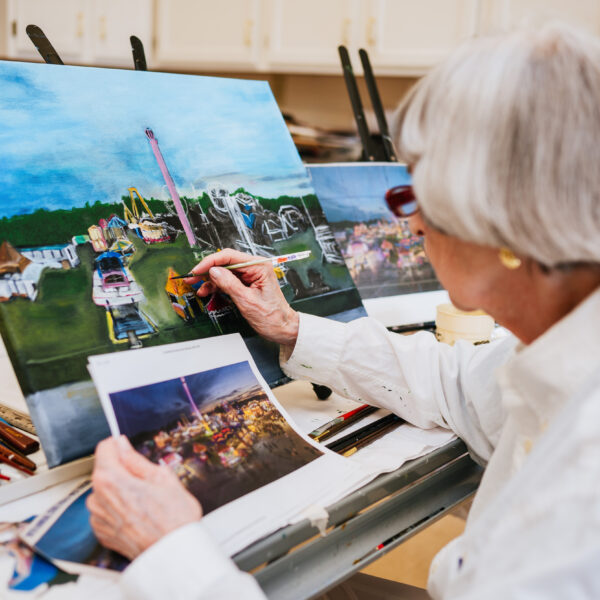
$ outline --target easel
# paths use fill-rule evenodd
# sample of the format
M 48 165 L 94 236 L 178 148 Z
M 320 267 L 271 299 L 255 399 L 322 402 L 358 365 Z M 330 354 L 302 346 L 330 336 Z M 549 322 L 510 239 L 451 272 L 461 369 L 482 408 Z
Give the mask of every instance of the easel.
M 365 80 L 373 109 L 379 128 L 379 134 L 371 134 L 368 128 L 356 80 L 347 48 L 341 44 L 338 49 L 344 77 L 360 139 L 363 147 L 362 161 L 398 162 L 389 131 L 387 121 L 376 82 L 366 50 L 360 49 L 359 54 L 363 68 Z

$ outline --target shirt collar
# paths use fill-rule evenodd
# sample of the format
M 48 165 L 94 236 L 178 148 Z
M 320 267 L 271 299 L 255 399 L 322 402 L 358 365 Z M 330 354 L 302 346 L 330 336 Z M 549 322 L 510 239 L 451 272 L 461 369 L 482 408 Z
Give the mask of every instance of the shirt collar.
M 542 424 L 552 418 L 590 377 L 600 369 L 600 289 L 597 289 L 572 311 L 528 346 L 521 345 L 514 356 L 508 361 L 500 371 L 501 385 L 511 388 L 516 395 L 537 417 Z

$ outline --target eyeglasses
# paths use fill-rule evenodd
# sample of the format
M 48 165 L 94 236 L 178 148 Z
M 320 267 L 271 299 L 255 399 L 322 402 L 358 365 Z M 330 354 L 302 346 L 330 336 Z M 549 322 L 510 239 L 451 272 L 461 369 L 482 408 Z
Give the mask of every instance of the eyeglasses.
M 415 214 L 418 210 L 418 203 L 411 185 L 404 185 L 391 188 L 386 192 L 385 197 L 386 202 L 389 209 L 397 218 L 406 218 Z

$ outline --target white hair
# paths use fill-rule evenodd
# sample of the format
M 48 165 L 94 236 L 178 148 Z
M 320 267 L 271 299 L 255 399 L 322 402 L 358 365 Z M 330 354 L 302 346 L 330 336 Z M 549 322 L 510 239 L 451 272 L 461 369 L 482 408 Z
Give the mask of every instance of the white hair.
M 565 25 L 553 23 L 536 30 L 518 31 L 507 35 L 473 39 L 463 45 L 415 86 L 398 109 L 395 139 L 399 156 L 413 166 L 413 186 L 424 216 L 434 227 L 463 240 L 496 247 L 506 247 L 518 254 L 530 257 L 549 267 L 581 262 L 600 263 L 600 40 Z

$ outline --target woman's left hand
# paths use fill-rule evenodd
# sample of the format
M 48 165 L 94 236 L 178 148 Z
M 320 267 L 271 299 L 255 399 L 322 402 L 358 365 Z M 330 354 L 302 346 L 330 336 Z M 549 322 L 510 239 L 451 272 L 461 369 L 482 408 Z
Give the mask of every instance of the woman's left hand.
M 199 520 L 202 515 L 202 508 L 196 498 L 186 490 L 173 472 L 167 467 L 154 464 L 135 451 L 124 435 L 118 439 L 110 438 L 99 443 L 96 450 L 94 471 L 92 476 L 93 492 L 88 498 L 87 506 L 91 514 L 90 523 L 99 541 L 106 547 L 116 551 L 132 560 L 164 536 L 182 526 Z

